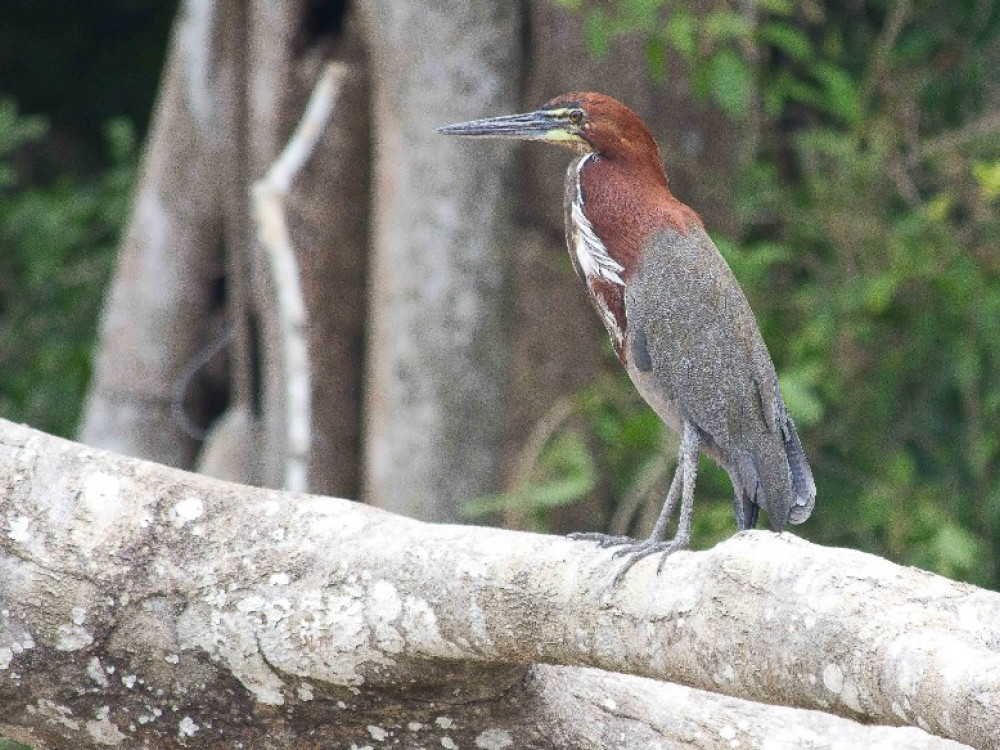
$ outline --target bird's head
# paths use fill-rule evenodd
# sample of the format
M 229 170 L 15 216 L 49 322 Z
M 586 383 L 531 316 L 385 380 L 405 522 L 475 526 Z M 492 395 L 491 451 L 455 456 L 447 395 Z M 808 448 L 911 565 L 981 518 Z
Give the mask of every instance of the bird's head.
M 441 127 L 437 132 L 465 137 L 498 138 L 545 141 L 566 147 L 580 154 L 594 152 L 610 158 L 631 157 L 638 160 L 651 159 L 660 164 L 659 150 L 646 125 L 637 114 L 620 102 L 608 96 L 596 93 L 582 92 L 563 94 L 553 99 L 534 112 L 483 119 Z

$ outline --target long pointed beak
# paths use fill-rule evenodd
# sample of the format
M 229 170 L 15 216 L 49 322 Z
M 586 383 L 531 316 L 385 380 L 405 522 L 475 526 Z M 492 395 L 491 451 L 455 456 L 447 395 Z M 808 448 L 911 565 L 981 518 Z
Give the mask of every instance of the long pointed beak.
M 449 125 L 437 128 L 438 133 L 466 137 L 536 140 L 563 141 L 578 137 L 568 129 L 565 120 L 554 113 L 545 111 L 538 111 L 529 113 L 502 116 Z

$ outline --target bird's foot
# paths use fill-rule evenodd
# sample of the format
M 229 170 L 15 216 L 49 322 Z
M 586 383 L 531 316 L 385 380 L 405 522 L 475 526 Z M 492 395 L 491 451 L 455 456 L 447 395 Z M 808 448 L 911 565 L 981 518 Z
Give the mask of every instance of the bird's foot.
M 578 541 L 591 541 L 596 542 L 599 548 L 604 549 L 619 546 L 629 546 L 637 544 L 637 540 L 632 537 L 606 534 L 598 532 L 579 532 L 569 534 L 568 538 Z
M 619 584 L 631 567 L 646 557 L 657 554 L 661 555 L 656 570 L 657 575 L 661 572 L 668 557 L 674 552 L 687 547 L 687 543 L 682 540 L 673 539 L 666 541 L 648 540 L 636 542 L 615 551 L 612 557 L 619 558 L 624 558 L 624 562 L 612 581 L 612 586 Z
M 611 554 L 615 558 L 625 558 L 622 566 L 617 572 L 611 584 L 612 588 L 619 584 L 629 570 L 638 562 L 651 555 L 661 554 L 656 571 L 658 575 L 661 571 L 668 557 L 674 552 L 685 549 L 689 546 L 689 538 L 679 537 L 665 541 L 653 539 L 639 540 L 626 536 L 617 536 L 594 532 L 569 534 L 570 539 L 585 541 L 595 541 L 601 549 L 619 547 Z

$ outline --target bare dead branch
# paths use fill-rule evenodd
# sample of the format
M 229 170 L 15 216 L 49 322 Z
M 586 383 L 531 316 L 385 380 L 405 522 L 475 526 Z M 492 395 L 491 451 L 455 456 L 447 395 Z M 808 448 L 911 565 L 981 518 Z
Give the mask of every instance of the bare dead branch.
M 263 179 L 255 184 L 253 191 L 259 237 L 270 265 L 276 296 L 284 374 L 287 448 L 285 460 L 284 487 L 291 491 L 305 491 L 308 486 L 308 459 L 311 441 L 310 374 L 306 329 L 307 314 L 295 252 L 285 217 L 285 202 L 298 173 L 310 158 L 331 115 L 343 77 L 347 74 L 347 65 L 332 61 L 324 67 L 300 122 L 279 158 L 274 162 Z

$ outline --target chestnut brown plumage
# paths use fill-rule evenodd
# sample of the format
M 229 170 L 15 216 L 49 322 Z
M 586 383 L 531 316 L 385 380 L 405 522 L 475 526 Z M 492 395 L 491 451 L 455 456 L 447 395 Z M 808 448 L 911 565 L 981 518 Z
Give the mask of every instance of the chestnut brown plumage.
M 660 568 L 670 553 L 689 545 L 698 454 L 703 451 L 727 471 L 734 486 L 736 519 L 740 530 L 755 527 L 759 508 L 764 508 L 773 531 L 805 521 L 813 509 L 817 489 L 792 420 L 786 412 L 773 365 L 746 298 L 696 213 L 671 194 L 657 144 L 639 116 L 611 97 L 593 93 L 569 93 L 553 99 L 537 111 L 446 126 L 438 130 L 450 135 L 541 140 L 565 146 L 577 153 L 567 172 L 565 198 L 568 251 L 620 358 L 637 389 L 658 415 L 681 436 L 678 466 L 652 535 L 643 541 L 597 534 L 573 535 L 620 548 L 615 553 L 627 559 L 614 580 L 618 581 L 635 562 L 650 554 L 661 553 Z M 664 536 L 679 499 L 681 504 L 676 536 L 665 542 Z

